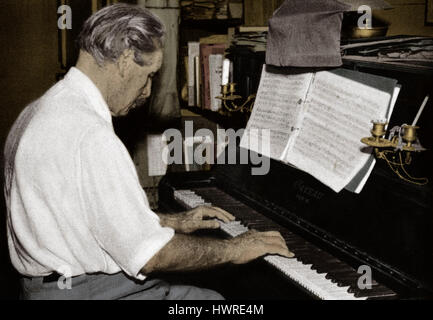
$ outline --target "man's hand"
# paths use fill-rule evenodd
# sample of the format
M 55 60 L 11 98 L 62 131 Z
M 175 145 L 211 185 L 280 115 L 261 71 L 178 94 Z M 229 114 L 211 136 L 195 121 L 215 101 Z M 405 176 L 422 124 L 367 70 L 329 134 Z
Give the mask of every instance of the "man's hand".
M 171 227 L 178 233 L 188 234 L 203 229 L 216 229 L 220 227 L 220 223 L 214 219 L 218 219 L 226 223 L 235 220 L 234 216 L 222 209 L 215 207 L 205 206 L 201 206 L 191 210 L 177 214 L 159 215 L 161 225 L 165 227 Z
M 268 254 L 276 254 L 290 258 L 294 257 L 294 255 L 287 247 L 284 239 L 279 232 L 273 231 L 263 232 L 259 232 L 252 230 L 230 240 L 232 249 L 233 257 L 230 261 L 236 264 L 242 264 L 247 263 L 255 259 Z

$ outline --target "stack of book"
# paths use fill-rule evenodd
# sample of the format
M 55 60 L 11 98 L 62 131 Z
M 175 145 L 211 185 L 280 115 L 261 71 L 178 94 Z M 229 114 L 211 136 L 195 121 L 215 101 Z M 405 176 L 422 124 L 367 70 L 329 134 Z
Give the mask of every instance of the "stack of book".
M 219 0 L 215 2 L 216 7 L 215 8 L 215 18 L 218 19 L 223 19 L 221 20 L 227 19 L 229 18 L 228 9 L 228 0 Z
M 218 112 L 221 108 L 221 100 L 215 98 L 221 95 L 222 73 L 225 51 L 227 47 L 227 42 L 213 42 L 203 39 L 203 41 L 197 42 L 188 42 L 188 49 L 188 106 L 192 107 L 194 106 Z
M 181 2 L 182 18 L 185 20 L 197 20 L 220 19 L 228 19 L 228 0 L 182 0 Z
M 230 47 L 244 47 L 248 49 L 253 52 L 265 52 L 266 50 L 267 37 L 268 31 L 268 27 L 247 27 L 241 26 L 238 30 L 234 35 L 231 41 Z
M 221 90 L 221 86 L 230 82 L 235 82 L 238 84 L 236 92 L 246 97 L 257 92 L 258 83 L 260 79 L 260 71 L 264 61 L 264 56 L 266 49 L 267 27 L 249 27 L 241 26 L 228 31 L 228 35 L 214 35 L 195 41 L 188 42 L 187 57 L 184 58 L 187 77 L 187 85 L 183 91 L 186 95 L 185 99 L 190 107 L 196 107 L 217 112 L 222 109 L 222 101 L 216 98 L 222 95 Z

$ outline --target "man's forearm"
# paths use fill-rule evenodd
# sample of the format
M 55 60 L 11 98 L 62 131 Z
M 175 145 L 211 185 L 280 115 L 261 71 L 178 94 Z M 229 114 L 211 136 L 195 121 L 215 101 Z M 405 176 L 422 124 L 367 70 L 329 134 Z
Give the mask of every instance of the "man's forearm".
M 171 241 L 154 256 L 142 269 L 142 274 L 147 274 L 158 271 L 185 271 L 205 269 L 210 267 L 219 265 L 233 261 L 233 253 L 230 247 L 230 242 L 226 240 L 206 238 L 179 234 L 175 234 Z

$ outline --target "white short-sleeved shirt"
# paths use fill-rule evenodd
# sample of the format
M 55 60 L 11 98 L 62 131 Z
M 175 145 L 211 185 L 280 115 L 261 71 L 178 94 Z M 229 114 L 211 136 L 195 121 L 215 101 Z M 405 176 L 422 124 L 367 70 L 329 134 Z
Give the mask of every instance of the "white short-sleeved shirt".
M 90 79 L 76 68 L 72 68 L 64 79 L 51 88 L 47 93 L 24 110 L 9 134 L 5 150 L 5 193 L 8 212 L 7 219 L 9 251 L 13 265 L 22 274 L 28 276 L 45 276 L 55 271 L 63 273 L 70 272 L 71 276 L 100 272 L 111 274 L 123 271 L 132 277 L 145 279 L 140 270 L 174 235 L 173 229 L 160 227 L 158 216 L 150 210 L 147 198 L 139 182 L 135 167 L 127 150 L 114 132 L 109 109 L 100 92 Z

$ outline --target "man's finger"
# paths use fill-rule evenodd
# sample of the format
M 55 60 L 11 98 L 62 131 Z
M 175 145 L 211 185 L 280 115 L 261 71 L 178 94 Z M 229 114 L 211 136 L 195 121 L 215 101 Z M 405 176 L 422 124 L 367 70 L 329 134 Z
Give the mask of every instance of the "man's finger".
M 267 245 L 279 245 L 279 246 L 287 248 L 287 246 L 285 242 L 285 240 L 278 236 L 274 236 L 272 237 L 260 238 L 260 241 Z
M 202 229 L 216 229 L 220 228 L 220 223 L 216 220 L 202 220 L 204 221 L 199 221 L 195 224 L 197 230 Z
M 232 221 L 236 220 L 236 217 L 230 213 L 225 210 L 218 207 L 215 207 L 216 210 L 218 210 L 227 216 L 230 221 Z
M 276 231 L 269 231 L 265 232 L 260 232 L 259 235 L 261 237 L 264 239 L 269 238 L 277 238 L 285 242 L 285 240 L 281 234 L 280 232 Z
M 211 208 L 223 214 L 228 220 L 227 222 L 232 221 L 234 221 L 236 219 L 235 216 L 234 216 L 228 212 L 218 207 L 213 207 Z
M 268 254 L 277 254 L 288 258 L 292 258 L 296 255 L 293 252 L 289 251 L 287 247 L 278 245 L 268 245 L 267 248 Z
M 234 218 L 234 217 L 223 211 L 223 212 L 214 207 L 209 207 L 211 208 L 205 208 L 202 213 L 203 217 L 206 217 L 217 218 L 227 223 L 233 220 L 232 217 Z
M 227 223 L 228 222 L 229 222 L 228 218 L 224 215 L 218 211 L 214 210 L 210 208 L 208 208 L 202 212 L 202 218 L 216 218 L 221 220 Z

